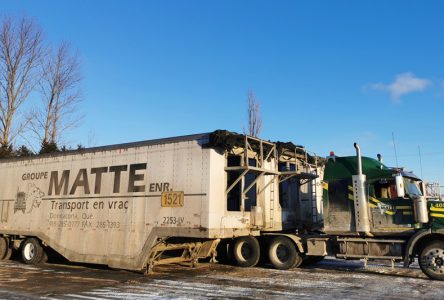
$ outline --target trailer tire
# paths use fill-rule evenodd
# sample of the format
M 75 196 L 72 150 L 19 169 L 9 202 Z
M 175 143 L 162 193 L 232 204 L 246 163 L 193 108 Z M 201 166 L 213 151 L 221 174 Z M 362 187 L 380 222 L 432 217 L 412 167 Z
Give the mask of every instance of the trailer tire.
M 437 280 L 444 280 L 444 241 L 433 241 L 425 246 L 422 250 L 419 257 L 419 264 L 422 270 L 429 278 Z
M 277 236 L 271 240 L 268 249 L 268 256 L 270 261 L 275 268 L 282 270 L 286 270 L 300 266 L 302 262 L 302 258 L 299 254 L 294 243 L 288 238 L 284 236 Z
M 12 256 L 13 250 L 11 247 L 8 247 L 6 254 L 6 256 L 2 259 L 5 260 L 10 260 L 11 256 Z
M 8 242 L 6 238 L 2 237 L 0 237 L 0 260 L 4 260 L 6 257 L 7 256 L 9 247 L 8 246 Z
M 42 260 L 44 255 L 44 251 L 38 240 L 34 238 L 28 238 L 22 242 L 21 253 L 23 262 L 27 264 L 39 264 Z
M 233 255 L 236 262 L 238 266 L 243 267 L 254 267 L 258 262 L 260 258 L 260 246 L 258 241 L 255 237 L 249 236 L 244 236 L 236 239 L 233 248 Z

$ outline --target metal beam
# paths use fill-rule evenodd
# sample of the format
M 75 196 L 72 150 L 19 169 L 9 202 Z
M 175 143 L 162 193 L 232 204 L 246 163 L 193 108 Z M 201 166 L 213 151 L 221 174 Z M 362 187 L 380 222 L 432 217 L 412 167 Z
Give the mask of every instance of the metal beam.
M 264 173 L 260 173 L 262 174 L 258 175 L 256 179 L 245 189 L 243 193 L 245 194 L 248 193 L 251 188 L 256 184 L 259 179 L 263 177 Z
M 260 194 L 270 185 L 270 184 L 274 182 L 277 177 L 278 176 L 273 176 L 273 178 L 257 193 Z
M 237 184 L 245 175 L 249 170 L 247 169 L 245 170 L 244 170 L 242 174 L 235 180 L 231 186 L 227 189 L 226 194 L 228 194 Z

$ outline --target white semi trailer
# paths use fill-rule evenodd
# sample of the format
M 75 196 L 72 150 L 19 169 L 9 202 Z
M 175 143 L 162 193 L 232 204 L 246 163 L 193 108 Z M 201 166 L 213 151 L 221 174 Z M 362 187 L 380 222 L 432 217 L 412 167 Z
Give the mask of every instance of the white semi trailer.
M 45 260 L 45 250 L 50 248 L 72 262 L 103 264 L 116 268 L 150 271 L 157 264 L 185 261 L 195 264 L 199 258 L 214 257 L 218 243 L 228 241 L 238 264 L 242 266 L 254 266 L 259 259 L 260 247 L 257 237 L 262 236 L 272 240 L 267 249 L 276 259 L 273 263 L 278 269 L 299 263 L 295 260 L 279 260 L 279 245 L 292 242 L 303 252 L 302 245 L 297 235 L 285 235 L 285 230 L 296 229 L 296 202 L 303 200 L 316 201 L 316 189 L 296 190 L 292 184 L 283 191 L 286 179 L 297 180 L 301 186 L 317 178 L 314 157 L 308 156 L 304 149 L 290 144 L 275 143 L 222 131 L 210 133 L 94 148 L 21 158 L 0 160 L 0 259 L 8 258 L 13 250 L 20 251 L 24 263 L 35 264 Z

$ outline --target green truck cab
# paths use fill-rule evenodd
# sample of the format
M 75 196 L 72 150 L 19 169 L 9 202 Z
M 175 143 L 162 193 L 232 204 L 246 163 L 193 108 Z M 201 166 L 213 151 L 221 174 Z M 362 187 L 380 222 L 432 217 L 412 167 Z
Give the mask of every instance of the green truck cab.
M 361 157 L 359 145 L 355 144 L 357 155 L 349 157 L 329 156 L 325 166 L 323 180 L 323 210 L 324 220 L 323 233 L 329 237 L 329 254 L 334 254 L 338 257 L 348 259 L 388 259 L 393 261 L 403 261 L 406 268 L 417 256 L 422 270 L 429 278 L 444 280 L 444 202 L 438 201 L 427 201 L 425 195 L 425 185 L 419 177 L 412 173 L 399 168 L 390 168 L 383 164 L 381 160 L 367 157 Z

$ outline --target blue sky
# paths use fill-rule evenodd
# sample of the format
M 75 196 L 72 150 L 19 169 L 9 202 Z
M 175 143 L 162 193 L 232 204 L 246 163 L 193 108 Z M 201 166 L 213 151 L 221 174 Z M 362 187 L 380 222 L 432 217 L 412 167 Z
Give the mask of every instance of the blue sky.
M 420 174 L 418 145 L 422 153 L 423 174 L 426 180 L 438 180 L 444 183 L 444 144 L 442 119 L 444 104 L 444 22 L 442 1 L 107 1 L 9 1 L 1 0 L 0 14 L 28 15 L 35 18 L 44 30 L 47 40 L 55 44 L 66 39 L 77 49 L 82 62 L 84 103 L 79 108 L 85 116 L 82 125 L 70 133 L 69 141 L 89 146 L 102 145 L 226 129 L 241 132 L 246 123 L 246 92 L 252 89 L 261 103 L 264 126 L 261 136 L 266 139 L 292 141 L 324 156 L 333 150 L 339 155 L 354 155 L 353 142 L 359 142 L 365 155 L 374 157 L 380 152 L 388 165 L 396 165 L 392 141 L 392 131 L 395 135 L 399 165 Z

